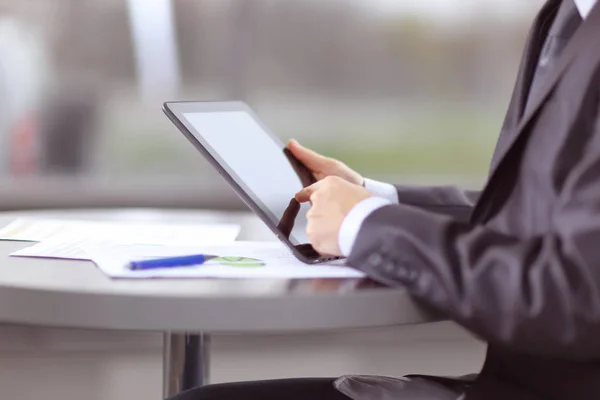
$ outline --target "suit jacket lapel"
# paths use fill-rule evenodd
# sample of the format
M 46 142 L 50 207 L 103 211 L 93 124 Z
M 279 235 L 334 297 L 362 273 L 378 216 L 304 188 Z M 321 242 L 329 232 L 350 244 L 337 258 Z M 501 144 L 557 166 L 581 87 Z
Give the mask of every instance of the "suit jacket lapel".
M 542 84 L 539 94 L 537 98 L 531 99 L 532 103 L 528 111 L 523 117 L 519 125 L 517 133 L 519 136 L 528 125 L 544 103 L 564 72 L 586 44 L 590 33 L 594 31 L 600 15 L 600 7 L 595 7 L 594 11 L 588 17 L 582 24 L 582 25 L 575 33 L 558 59 L 555 66 L 550 72 Z
M 561 0 L 548 0 L 537 16 L 527 39 L 514 90 L 507 113 L 502 130 L 502 136 L 499 140 L 491 163 L 490 172 L 491 176 L 506 152 L 511 146 L 513 140 L 517 133 L 517 128 L 522 118 L 528 100 L 530 88 L 541 52 L 549 29 L 555 15 L 561 3 Z
M 586 49 L 594 33 L 600 26 L 600 4 L 596 4 L 584 22 L 566 46 L 551 72 L 547 75 L 536 99 L 529 99 L 533 102 L 528 109 L 527 113 L 521 117 L 519 122 L 514 125 L 505 127 L 510 135 L 505 141 L 505 143 L 497 148 L 488 182 L 472 215 L 472 221 L 480 221 L 485 219 L 492 205 L 489 198 L 494 195 L 494 189 L 500 174 L 505 169 L 503 165 L 511 152 L 515 150 L 517 142 L 520 138 L 525 137 L 536 114 L 540 111 L 554 88 L 570 64 L 574 61 L 578 54 L 588 51 L 596 51 L 590 46 Z M 531 80 L 527 75 L 527 65 L 520 73 L 520 87 L 516 88 L 520 96 L 512 98 L 517 109 L 512 111 L 522 114 L 525 104 L 525 100 L 529 87 L 527 83 Z M 539 24 L 543 23 L 543 19 L 551 9 L 551 7 L 558 2 L 551 0 L 538 16 L 538 27 L 532 31 L 534 35 L 539 35 L 542 28 Z M 538 53 L 532 48 L 531 55 Z M 533 36 L 529 39 L 535 44 L 535 40 Z
M 544 80 L 536 98 L 528 99 L 532 102 L 526 114 L 524 114 L 517 125 L 513 134 L 502 149 L 498 149 L 494 164 L 492 168 L 490 179 L 491 180 L 499 168 L 507 154 L 514 146 L 516 141 L 525 133 L 536 115 L 540 110 L 554 88 L 567 68 L 573 61 L 587 43 L 588 38 L 600 22 L 600 5 L 596 5 L 569 42 L 558 59 L 555 65 Z M 528 90 L 529 86 L 522 85 L 521 90 Z M 522 111 L 525 101 L 521 100 L 520 106 Z M 538 53 L 534 51 L 530 54 Z M 539 14 L 542 16 L 544 12 Z

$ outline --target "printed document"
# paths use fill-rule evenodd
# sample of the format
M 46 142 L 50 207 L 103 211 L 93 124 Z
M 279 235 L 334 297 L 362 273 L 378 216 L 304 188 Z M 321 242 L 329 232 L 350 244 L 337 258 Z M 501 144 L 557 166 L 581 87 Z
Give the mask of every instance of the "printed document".
M 322 264 L 307 265 L 295 258 L 286 246 L 278 242 L 236 242 L 226 245 L 209 245 L 185 247 L 177 246 L 100 246 L 89 246 L 84 249 L 92 261 L 109 277 L 131 279 L 168 278 L 200 278 L 243 279 L 260 278 L 264 279 L 335 278 L 363 278 L 364 274 L 352 268 L 344 266 L 343 260 Z M 129 262 L 157 258 L 193 255 L 198 254 L 209 255 L 217 257 L 201 265 L 138 271 L 129 270 Z
M 12 256 L 76 259 L 88 259 L 83 250 L 83 246 L 94 245 L 126 244 L 165 245 L 171 246 L 176 245 L 189 246 L 209 243 L 218 244 L 233 242 L 239 234 L 240 226 L 233 224 L 170 224 L 81 221 L 35 220 L 19 219 L 0 231 L 0 239 L 5 240 L 34 241 L 41 241 L 39 243 L 11 254 Z

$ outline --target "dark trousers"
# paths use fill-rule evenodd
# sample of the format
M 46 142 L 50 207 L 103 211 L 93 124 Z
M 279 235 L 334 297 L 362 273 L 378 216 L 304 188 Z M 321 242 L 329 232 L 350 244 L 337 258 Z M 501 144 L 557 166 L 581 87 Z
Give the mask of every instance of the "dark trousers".
M 304 379 L 291 379 L 222 384 L 212 385 L 190 390 L 174 397 L 170 400 L 349 400 L 349 398 L 335 389 L 333 383 L 335 379 L 329 378 L 306 378 Z

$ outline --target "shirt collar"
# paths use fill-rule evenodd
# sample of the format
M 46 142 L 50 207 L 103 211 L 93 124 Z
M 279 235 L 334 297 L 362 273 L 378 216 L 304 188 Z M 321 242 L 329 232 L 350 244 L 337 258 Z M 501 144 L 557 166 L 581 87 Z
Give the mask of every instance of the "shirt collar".
M 575 3 L 583 19 L 585 20 L 595 5 L 597 1 L 598 0 L 574 0 Z

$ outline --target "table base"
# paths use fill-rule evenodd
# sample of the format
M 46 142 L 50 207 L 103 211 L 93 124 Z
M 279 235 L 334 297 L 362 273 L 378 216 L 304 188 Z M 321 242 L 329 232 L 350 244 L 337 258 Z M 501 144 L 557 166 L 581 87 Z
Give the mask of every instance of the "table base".
M 209 350 L 210 336 L 207 334 L 190 334 L 164 333 L 164 342 L 163 367 L 164 371 L 163 390 L 163 398 L 169 398 L 183 391 L 208 384 L 209 380 Z

